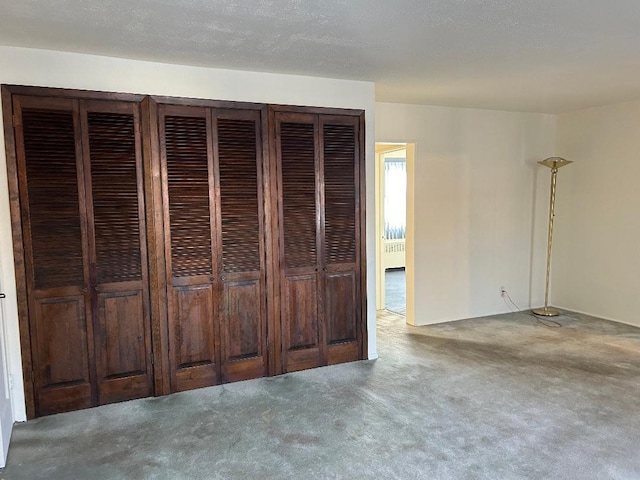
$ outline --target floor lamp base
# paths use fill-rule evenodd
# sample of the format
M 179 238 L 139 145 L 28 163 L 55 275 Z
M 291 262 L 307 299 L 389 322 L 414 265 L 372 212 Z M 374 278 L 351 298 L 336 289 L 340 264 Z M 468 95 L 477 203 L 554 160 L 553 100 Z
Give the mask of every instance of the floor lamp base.
M 545 308 L 540 308 L 532 309 L 532 311 L 535 315 L 546 316 L 550 317 L 553 316 L 557 316 L 560 314 L 559 311 L 551 309 L 547 307 L 543 307 Z

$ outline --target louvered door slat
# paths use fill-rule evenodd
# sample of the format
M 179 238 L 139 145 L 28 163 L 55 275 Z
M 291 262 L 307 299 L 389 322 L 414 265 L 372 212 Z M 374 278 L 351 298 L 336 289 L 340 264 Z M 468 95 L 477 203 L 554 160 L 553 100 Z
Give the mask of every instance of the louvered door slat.
M 165 120 L 165 132 L 166 166 L 168 182 L 172 277 L 183 277 L 212 274 L 211 247 L 211 230 L 209 196 L 207 133 L 206 118 L 195 117 L 167 116 Z
M 218 136 L 220 199 L 223 272 L 244 272 L 259 271 L 261 266 L 259 209 L 258 180 L 258 169 L 256 161 L 256 121 L 219 118 L 217 122 Z
M 140 225 L 138 200 L 136 150 L 133 115 L 101 112 L 88 112 L 88 134 L 91 163 L 91 185 L 92 189 L 97 273 L 97 280 L 99 284 L 142 279 L 140 243 Z
M 35 288 L 40 289 L 83 284 L 83 256 L 78 193 L 74 126 L 72 112 L 34 109 L 24 109 L 22 114 L 31 235 Z
M 325 260 L 327 264 L 353 263 L 356 259 L 356 203 L 357 197 L 355 173 L 356 164 L 355 151 L 355 139 L 354 125 L 324 124 L 323 129 L 324 160 L 325 236 Z
M 315 134 L 314 123 L 287 123 L 283 122 L 280 127 L 283 226 L 284 258 L 286 268 L 307 267 L 315 267 L 317 262 L 317 252 L 316 195 Z

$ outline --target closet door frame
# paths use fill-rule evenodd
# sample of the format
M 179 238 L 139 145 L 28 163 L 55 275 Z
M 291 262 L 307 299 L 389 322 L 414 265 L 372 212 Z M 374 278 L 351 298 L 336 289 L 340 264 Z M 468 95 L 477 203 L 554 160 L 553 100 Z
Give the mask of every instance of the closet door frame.
M 31 344 L 32 338 L 30 329 L 27 267 L 25 258 L 22 213 L 20 190 L 20 175 L 18 167 L 17 150 L 17 141 L 14 128 L 16 120 L 13 102 L 15 96 L 51 98 L 58 98 L 70 100 L 113 100 L 139 103 L 144 99 L 144 95 L 121 93 L 87 91 L 57 88 L 35 87 L 15 85 L 1 85 L 1 90 L 8 182 L 16 287 L 24 389 L 27 418 L 32 419 L 36 417 L 34 376 Z

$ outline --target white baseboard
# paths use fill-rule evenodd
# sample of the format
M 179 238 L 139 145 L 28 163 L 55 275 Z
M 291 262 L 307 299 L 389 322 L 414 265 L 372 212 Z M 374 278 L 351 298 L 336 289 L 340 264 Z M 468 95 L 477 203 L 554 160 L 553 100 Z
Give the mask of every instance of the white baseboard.
M 590 312 L 578 310 L 579 309 L 564 307 L 554 303 L 554 307 L 559 309 L 586 315 L 610 321 L 640 328 L 640 324 L 636 324 L 617 319 Z

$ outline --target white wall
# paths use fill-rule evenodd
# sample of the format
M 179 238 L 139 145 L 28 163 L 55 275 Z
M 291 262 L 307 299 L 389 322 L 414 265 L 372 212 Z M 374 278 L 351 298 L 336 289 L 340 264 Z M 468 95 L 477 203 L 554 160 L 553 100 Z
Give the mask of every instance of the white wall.
M 377 357 L 375 330 L 375 236 L 374 155 L 374 83 L 297 76 L 189 67 L 79 54 L 9 47 L 0 47 L 0 83 L 97 90 L 267 103 L 366 109 L 367 212 L 367 238 L 368 264 L 367 266 L 369 357 Z M 5 151 L 3 146 L 0 153 L 0 253 L 3 258 L 1 274 L 8 298 L 6 304 L 10 367 L 14 380 L 13 393 L 15 420 L 25 420 L 25 415 L 16 300 L 11 238 Z M 0 127 L 0 146 L 5 144 Z
M 575 162 L 559 171 L 552 274 L 552 303 L 556 306 L 622 322 L 640 326 L 640 198 L 640 101 L 587 109 L 558 116 L 557 137 L 557 154 Z
M 376 142 L 415 142 L 415 174 L 410 189 L 414 191 L 414 238 L 408 242 L 407 258 L 413 258 L 414 305 L 406 308 L 416 314 L 407 317 L 408 322 L 419 325 L 506 312 L 508 309 L 500 295 L 499 288 L 504 285 L 515 302 L 523 309 L 543 303 L 548 189 L 548 170 L 536 165 L 537 161 L 555 153 L 555 117 L 551 115 L 384 103 L 376 103 Z

